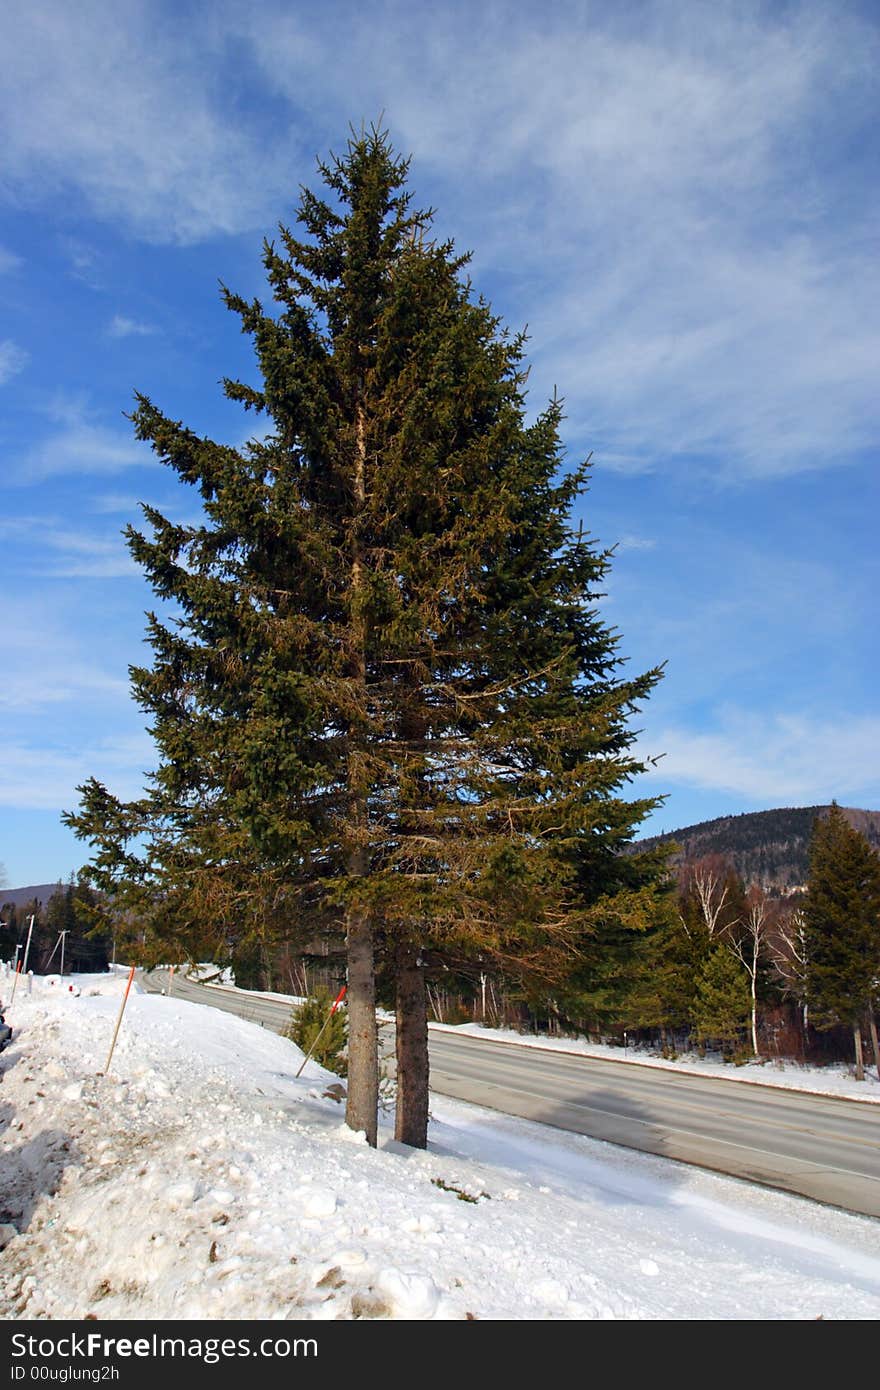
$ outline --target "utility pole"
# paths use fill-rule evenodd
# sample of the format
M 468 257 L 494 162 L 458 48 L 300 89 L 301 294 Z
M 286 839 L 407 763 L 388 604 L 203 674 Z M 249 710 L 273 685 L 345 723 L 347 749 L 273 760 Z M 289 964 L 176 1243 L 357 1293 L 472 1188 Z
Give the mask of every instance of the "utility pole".
M 64 964 L 65 942 L 66 935 L 68 934 L 69 929 L 65 929 L 60 932 L 61 942 L 61 949 L 60 972 L 61 977 L 63 980 L 64 972 Z

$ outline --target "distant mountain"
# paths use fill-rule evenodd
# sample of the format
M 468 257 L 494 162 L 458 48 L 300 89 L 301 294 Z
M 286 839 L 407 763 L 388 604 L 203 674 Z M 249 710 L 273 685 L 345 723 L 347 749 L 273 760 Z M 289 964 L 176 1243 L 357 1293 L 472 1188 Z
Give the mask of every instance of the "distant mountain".
M 36 898 L 45 906 L 54 893 L 58 891 L 59 882 L 50 884 L 35 885 L 12 889 L 0 888 L 0 909 L 6 904 L 13 904 L 17 907 L 22 907 Z
M 814 821 L 828 812 L 828 805 L 799 808 L 786 808 L 722 817 L 638 841 L 633 849 L 644 849 L 674 840 L 680 849 L 671 862 L 675 863 L 708 855 L 721 855 L 730 861 L 747 885 L 758 884 L 768 891 L 787 892 L 805 886 L 808 876 L 808 852 Z M 880 852 L 880 811 L 841 808 L 850 823 Z

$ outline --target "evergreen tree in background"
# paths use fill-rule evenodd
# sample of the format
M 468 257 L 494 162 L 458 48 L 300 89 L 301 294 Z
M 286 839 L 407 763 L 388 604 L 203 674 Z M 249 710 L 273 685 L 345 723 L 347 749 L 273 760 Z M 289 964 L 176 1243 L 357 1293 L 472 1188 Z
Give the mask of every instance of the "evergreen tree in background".
M 749 1016 L 751 1003 L 747 976 L 742 966 L 725 946 L 716 946 L 709 954 L 697 979 L 691 1012 L 698 1041 L 702 1044 L 713 1041 L 720 1043 L 725 1056 L 729 1056 L 736 1044 L 742 1041 Z
M 105 970 L 109 962 L 112 942 L 104 926 L 97 895 L 88 884 L 76 882 L 73 877 L 66 885 L 59 884 L 57 890 L 49 899 L 45 913 L 44 949 L 40 962 L 40 971 L 60 970 L 62 959 L 60 936 L 62 931 L 66 932 L 63 955 L 65 973 L 91 973 Z
M 15 947 L 19 940 L 20 931 L 18 910 L 14 903 L 9 902 L 0 906 L 0 958 L 11 963 L 15 961 Z
M 39 973 L 40 960 L 44 958 L 47 932 L 43 903 L 36 897 L 19 906 L 11 902 L 0 906 L 0 920 L 5 924 L 0 929 L 0 954 L 12 964 L 19 962 L 23 965 L 28 939 L 30 935 L 30 949 L 28 955 L 28 971 Z
M 27 969 L 39 975 L 59 971 L 61 963 L 60 933 L 65 930 L 64 959 L 65 973 L 103 971 L 107 967 L 112 941 L 103 929 L 105 914 L 92 887 L 72 879 L 66 885 L 60 882 L 45 904 L 40 899 L 33 899 L 18 908 L 10 902 L 0 906 L 0 957 L 13 963 L 16 959 L 16 946 L 21 947 L 18 956 L 23 961 L 32 915 L 34 920 Z
M 668 1033 L 689 1034 L 693 1023 L 698 983 L 716 946 L 734 947 L 745 903 L 743 886 L 731 865 L 717 855 L 685 861 L 667 881 L 665 894 L 656 899 L 653 913 L 647 917 L 650 929 L 631 939 L 631 959 L 621 977 L 620 996 L 615 1008 L 618 1021 L 630 1029 L 659 1029 L 664 1054 L 675 1050 Z M 675 851 L 675 843 L 656 844 L 641 853 L 647 867 L 656 850 Z
M 585 946 L 640 928 L 653 903 L 656 861 L 619 855 L 656 801 L 625 799 L 621 787 L 643 767 L 632 755 L 628 719 L 660 677 L 658 670 L 624 681 L 615 637 L 594 611 L 610 557 L 570 522 L 573 504 L 586 485 L 586 466 L 561 474 L 560 403 L 554 400 L 532 425 L 525 422 L 523 339 L 509 336 L 462 276 L 466 258 L 430 238 L 431 215 L 411 208 L 406 165 L 375 129 L 351 139 L 345 155 L 320 166 L 324 194 L 303 191 L 298 214 L 304 240 L 282 227 L 279 246 L 265 244 L 264 263 L 278 313 L 224 292 L 255 347 L 262 383 L 225 382 L 226 395 L 263 417 L 264 435 L 238 450 L 200 437 L 140 396 L 134 418 L 137 435 L 202 498 L 204 524 L 182 527 L 144 506 L 149 533 L 128 529 L 130 549 L 174 615 L 148 617 L 153 665 L 132 670 L 134 694 L 149 717 L 160 763 L 142 800 L 122 804 L 93 779 L 67 823 L 95 848 L 90 876 L 137 917 L 192 942 L 219 920 L 237 943 L 247 920 L 287 922 L 306 935 L 342 928 L 347 940 L 349 1045 L 347 1122 L 375 1144 L 378 1085 L 374 983 L 380 963 L 397 991 L 398 1139 L 424 1145 L 427 1125 L 426 970 L 445 959 L 489 960 L 535 976 L 557 972 Z
M 72 882 L 66 885 L 59 882 L 56 890 L 49 899 L 45 911 L 45 949 L 42 954 L 41 963 L 45 971 L 61 971 L 61 933 L 65 931 L 64 946 L 64 969 L 69 972 L 72 968 L 72 947 L 77 936 L 79 924 L 75 904 L 75 888 Z
M 880 859 L 862 835 L 851 826 L 835 802 L 826 816 L 815 821 L 810 851 L 810 873 L 803 915 L 807 967 L 806 994 L 812 1024 L 822 1029 L 844 1024 L 853 1030 L 858 1078 L 863 1079 L 861 1027 L 867 1024 L 875 1047 L 875 1061 L 880 1072 L 880 1059 L 876 1054 L 876 1012 L 880 995 Z

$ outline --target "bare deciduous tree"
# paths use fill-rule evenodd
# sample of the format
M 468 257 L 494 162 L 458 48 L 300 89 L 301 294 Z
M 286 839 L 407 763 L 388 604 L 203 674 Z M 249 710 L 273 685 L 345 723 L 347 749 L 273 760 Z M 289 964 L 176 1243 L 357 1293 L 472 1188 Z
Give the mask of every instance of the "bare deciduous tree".
M 776 924 L 775 932 L 770 942 L 771 957 L 776 970 L 782 981 L 784 993 L 795 999 L 801 1007 L 804 1029 L 808 1023 L 808 1005 L 806 999 L 806 984 L 808 965 L 804 914 L 801 907 L 795 906 L 786 914 L 780 916 Z
M 767 953 L 770 923 L 772 915 L 770 902 L 762 889 L 755 884 L 746 894 L 746 912 L 741 924 L 743 929 L 742 934 L 730 940 L 729 946 L 746 971 L 749 979 L 751 1003 L 750 1023 L 753 1052 L 755 1056 L 759 1055 L 757 1032 L 757 980 L 760 963 Z
M 709 855 L 684 866 L 682 886 L 685 892 L 693 895 L 697 902 L 703 926 L 710 940 L 720 939 L 724 932 L 738 924 L 739 917 L 731 918 L 729 910 L 733 908 L 732 893 L 735 877 L 731 866 L 722 856 Z M 690 929 L 684 915 L 679 915 L 686 934 L 690 934 Z

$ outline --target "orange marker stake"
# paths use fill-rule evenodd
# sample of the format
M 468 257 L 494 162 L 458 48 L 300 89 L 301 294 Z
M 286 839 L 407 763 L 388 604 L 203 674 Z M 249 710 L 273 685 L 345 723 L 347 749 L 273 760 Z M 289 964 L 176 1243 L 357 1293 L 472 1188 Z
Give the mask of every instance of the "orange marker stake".
M 10 999 L 10 1007 L 14 999 L 18 980 L 22 967 L 22 961 L 19 957 L 16 967 L 13 984 L 12 993 Z
M 126 987 L 121 1004 L 104 1072 L 104 1075 L 108 1073 L 119 1030 L 136 968 L 133 965 L 130 969 Z

